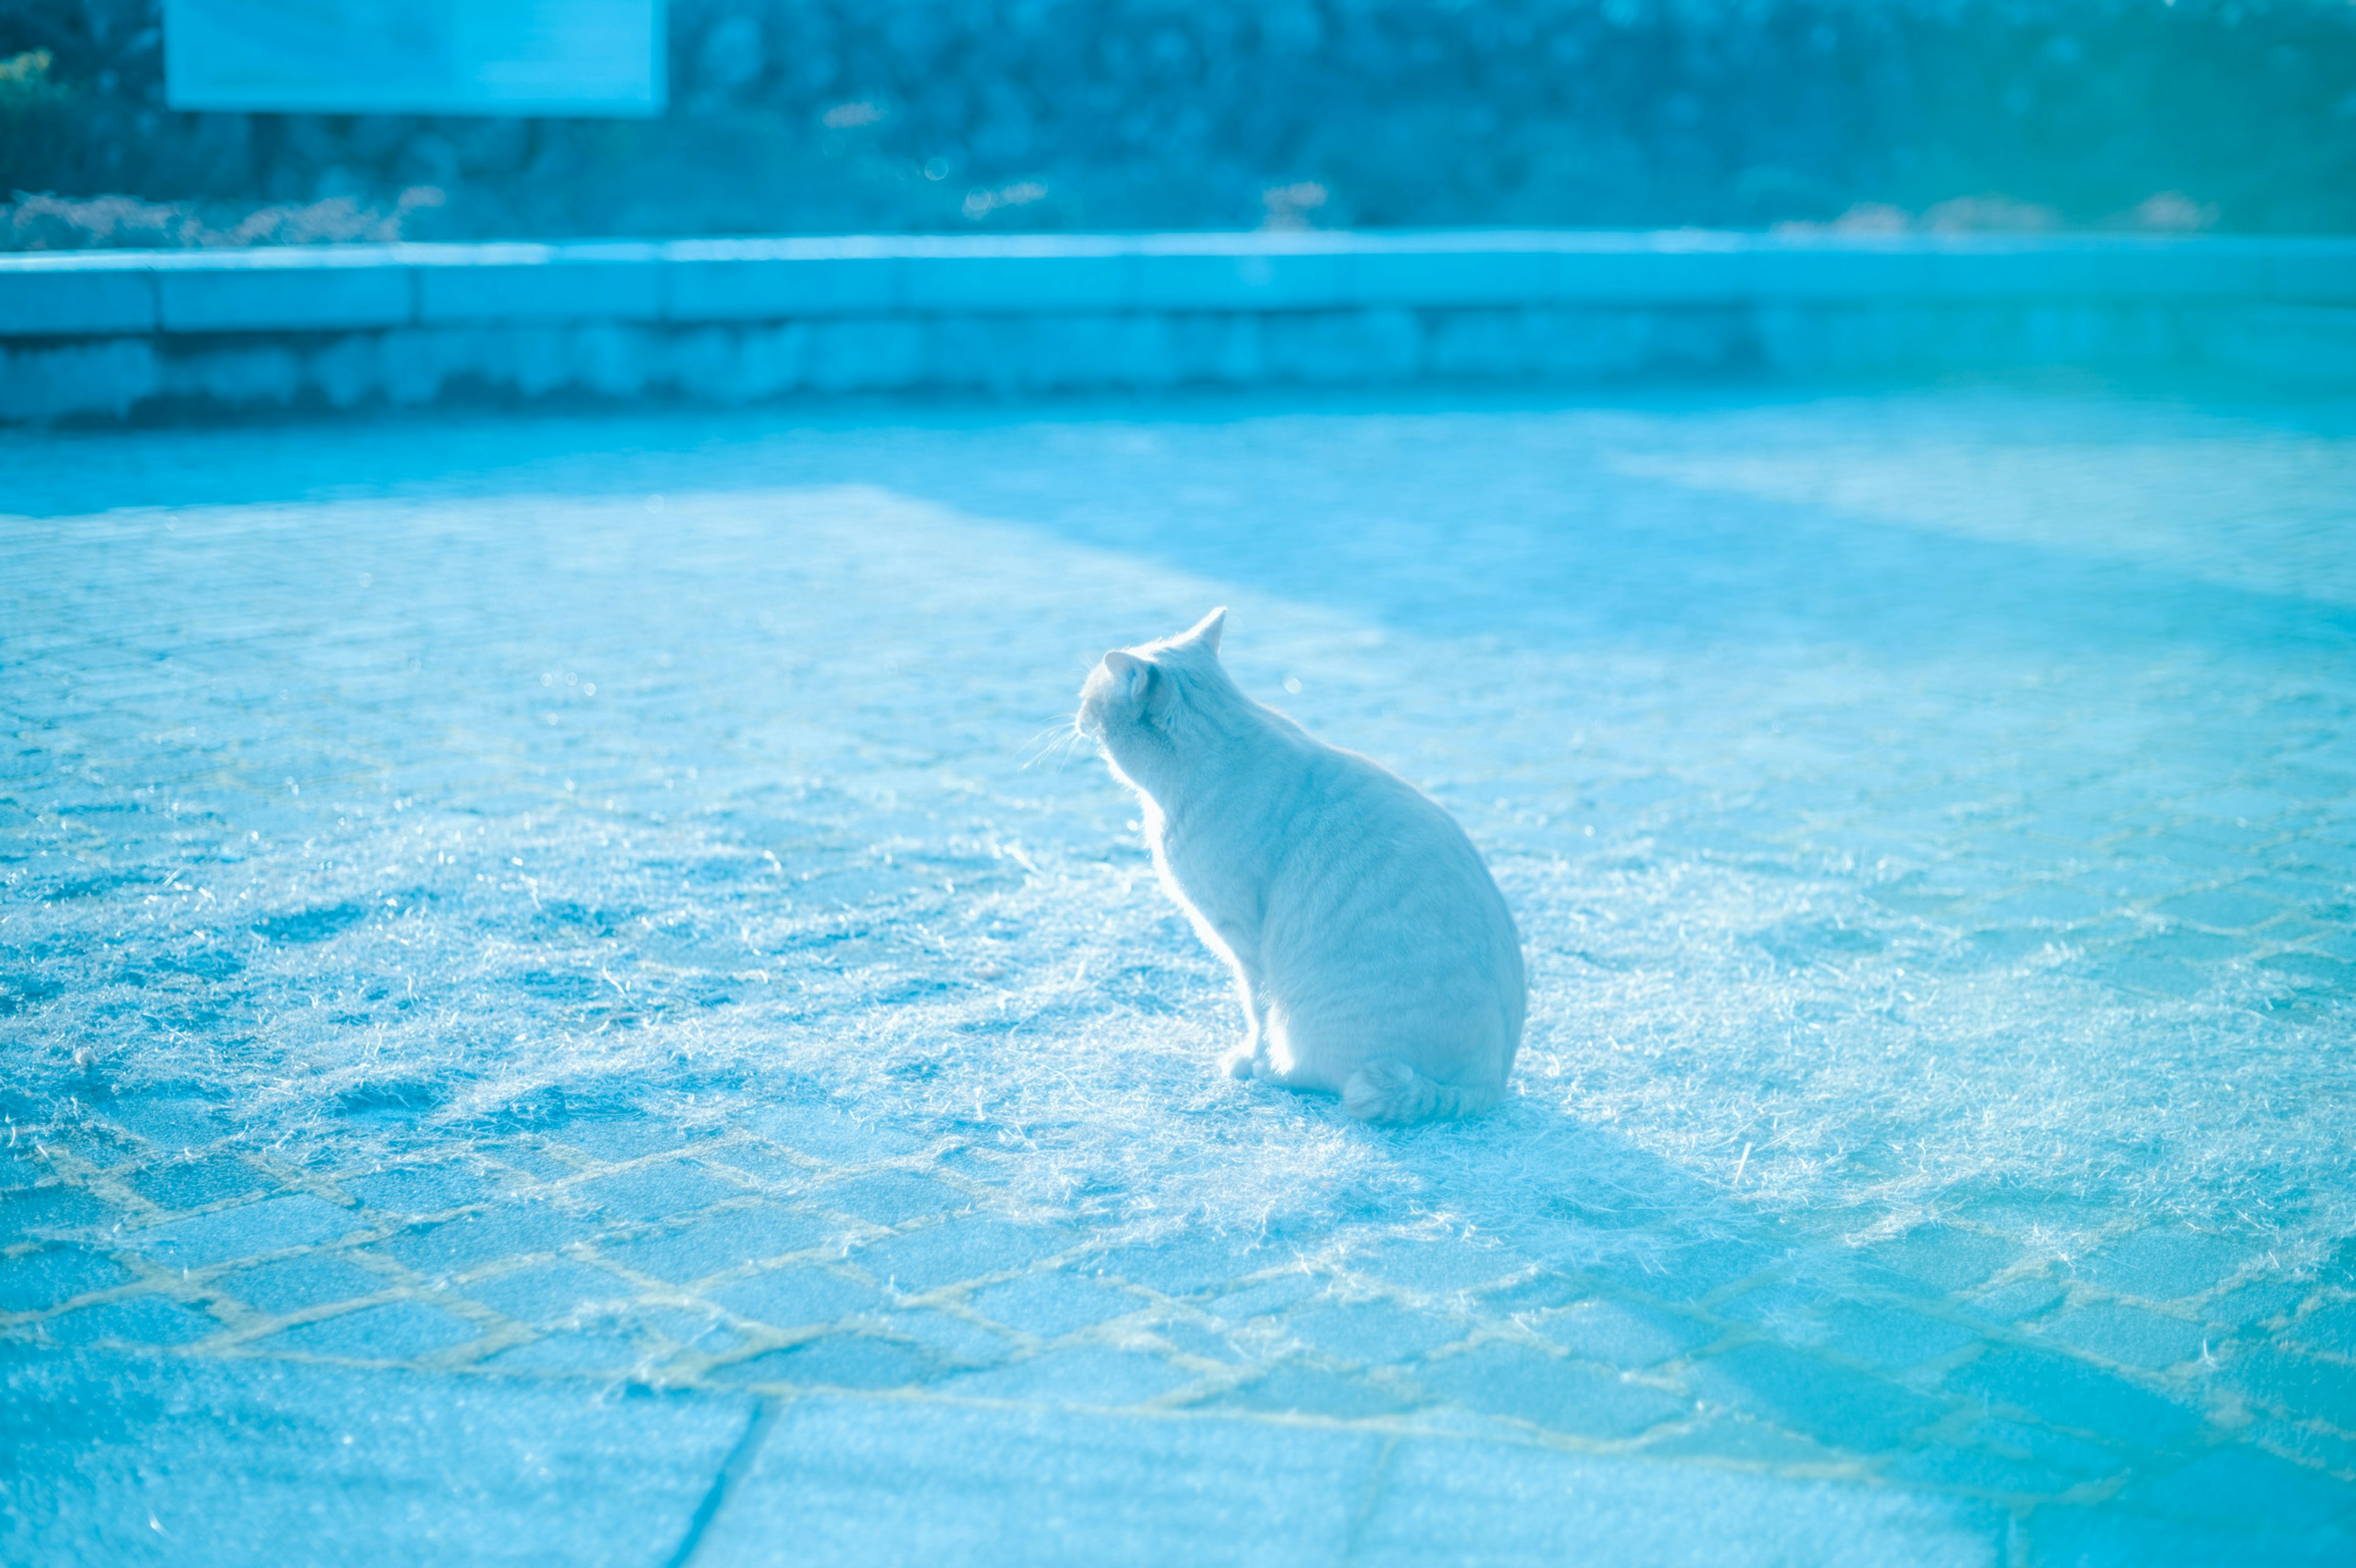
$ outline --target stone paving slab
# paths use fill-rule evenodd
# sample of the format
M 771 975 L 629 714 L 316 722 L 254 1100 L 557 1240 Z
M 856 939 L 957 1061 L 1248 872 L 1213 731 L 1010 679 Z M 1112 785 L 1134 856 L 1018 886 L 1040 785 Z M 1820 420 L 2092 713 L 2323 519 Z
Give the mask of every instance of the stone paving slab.
M 821 1561 L 880 1563 L 930 1559 L 1075 1563 L 1263 1563 L 1453 1561 L 1471 1549 L 1484 1562 L 1537 1563 L 1580 1560 L 1685 1563 L 1989 1563 L 2000 1562 L 2004 1527 L 1994 1512 L 1860 1488 L 1789 1482 L 1731 1472 L 1682 1472 L 1528 1447 L 1443 1438 L 1392 1439 L 1316 1424 L 1238 1428 L 1220 1421 L 1124 1421 L 1098 1416 L 916 1407 L 819 1397 L 787 1406 L 738 1483 L 700 1562 L 772 1563 L 787 1538 Z
M 443 1563 L 575 1563 L 667 1561 L 687 1538 L 712 1477 L 747 1425 L 750 1402 L 703 1395 L 618 1397 L 593 1383 L 437 1380 L 427 1374 L 274 1360 L 170 1359 L 118 1351 L 28 1355 L 12 1347 L 1 1370 L 9 1456 L 0 1506 L 0 1556 L 21 1564 Z

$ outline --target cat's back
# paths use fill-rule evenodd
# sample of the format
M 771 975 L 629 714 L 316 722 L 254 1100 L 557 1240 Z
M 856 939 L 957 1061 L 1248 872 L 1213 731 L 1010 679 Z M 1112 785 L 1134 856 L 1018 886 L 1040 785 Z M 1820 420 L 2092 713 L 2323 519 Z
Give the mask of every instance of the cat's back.
M 1319 741 L 1292 727 L 1303 747 L 1301 827 L 1323 839 L 1329 851 L 1367 857 L 1360 871 L 1373 871 L 1388 862 L 1403 876 L 1442 874 L 1451 879 L 1467 878 L 1494 893 L 1494 883 L 1472 840 L 1453 816 L 1424 793 L 1371 757 Z
M 1372 1061 L 1403 1063 L 1427 1082 L 1492 1090 L 1502 1084 L 1515 1057 L 1526 1014 L 1526 980 L 1515 923 L 1485 864 L 1459 823 L 1437 803 L 1370 758 L 1313 741 L 1315 752 L 1303 754 L 1297 805 L 1277 836 L 1283 847 L 1267 884 L 1260 965 L 1296 1082 L 1339 1091 Z
M 1280 832 L 1293 887 L 1271 887 L 1271 908 L 1290 903 L 1294 914 L 1396 971 L 1446 970 L 1478 983 L 1520 991 L 1523 981 L 1518 933 L 1505 900 L 1473 843 L 1454 817 L 1432 799 L 1372 758 L 1317 741 L 1292 726 L 1301 742 L 1298 807 Z

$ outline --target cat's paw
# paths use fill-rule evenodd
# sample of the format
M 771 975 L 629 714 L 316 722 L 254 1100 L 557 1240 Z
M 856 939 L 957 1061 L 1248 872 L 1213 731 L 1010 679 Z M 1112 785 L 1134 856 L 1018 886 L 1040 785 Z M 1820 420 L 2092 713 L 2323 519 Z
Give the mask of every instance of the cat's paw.
M 1257 1059 L 1256 1048 L 1248 1044 L 1235 1049 L 1221 1058 L 1218 1065 L 1224 1075 L 1239 1080 L 1248 1080 L 1254 1077 Z

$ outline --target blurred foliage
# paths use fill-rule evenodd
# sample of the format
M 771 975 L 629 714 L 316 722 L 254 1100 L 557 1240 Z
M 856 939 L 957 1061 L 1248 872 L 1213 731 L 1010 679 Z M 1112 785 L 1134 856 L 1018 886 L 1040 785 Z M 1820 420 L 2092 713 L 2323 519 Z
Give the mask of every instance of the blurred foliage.
M 51 167 L 69 155 L 76 130 L 72 97 L 52 79 L 53 55 L 46 49 L 32 49 L 0 59 L 0 180 L 5 180 L 6 171 L 20 165 L 29 168 Z
M 0 0 L 0 187 L 59 197 L 28 219 L 21 200 L 0 224 L 0 245 L 192 242 L 404 232 L 412 236 L 1321 225 L 2127 226 L 2289 231 L 2356 229 L 2356 6 L 2346 0 L 672 0 L 669 20 L 671 111 L 657 122 L 173 113 L 163 107 L 158 0 Z M 132 196 L 178 214 L 139 223 L 70 197 Z

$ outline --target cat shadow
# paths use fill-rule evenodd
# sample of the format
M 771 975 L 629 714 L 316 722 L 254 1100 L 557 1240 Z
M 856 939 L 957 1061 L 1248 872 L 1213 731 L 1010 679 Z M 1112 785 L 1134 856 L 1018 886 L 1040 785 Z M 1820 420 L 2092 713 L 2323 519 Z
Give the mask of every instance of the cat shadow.
M 1518 1096 L 1476 1122 L 1395 1130 L 1367 1129 L 1410 1209 L 1454 1217 L 1470 1238 L 1485 1238 L 1533 1278 L 1607 1278 L 1661 1299 L 1695 1300 L 1772 1266 L 1822 1240 L 1771 1198 L 1743 1195 L 1743 1179 L 1758 1180 L 1755 1152 L 1734 1141 L 1711 1170 L 1675 1161 L 1562 1108 Z

